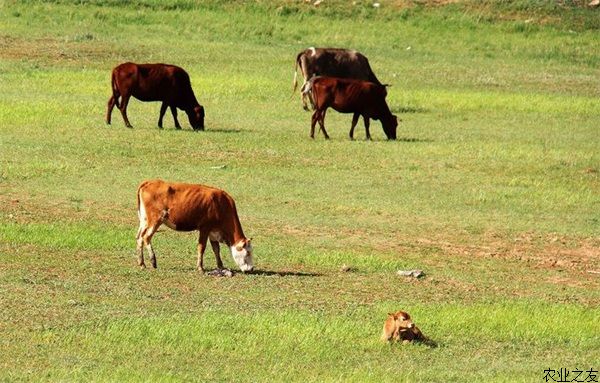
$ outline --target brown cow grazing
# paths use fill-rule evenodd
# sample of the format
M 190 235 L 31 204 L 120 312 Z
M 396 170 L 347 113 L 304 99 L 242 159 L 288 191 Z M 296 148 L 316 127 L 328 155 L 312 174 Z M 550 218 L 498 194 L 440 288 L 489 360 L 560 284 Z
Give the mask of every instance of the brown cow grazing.
M 345 78 L 349 78 L 368 81 L 381 85 L 371 68 L 368 60 L 362 53 L 353 50 L 334 48 L 317 48 L 311 47 L 299 53 L 296 58 L 293 85 L 293 92 L 297 87 L 297 72 L 299 67 L 303 78 L 303 83 L 301 87 L 301 95 L 304 109 L 308 110 L 305 94 L 304 92 L 307 81 L 314 76 L 321 76 Z
M 109 100 L 106 118 L 107 125 L 111 123 L 111 115 L 115 104 L 119 109 L 127 127 L 132 128 L 127 116 L 127 106 L 131 96 L 143 101 L 162 101 L 158 123 L 159 128 L 162 128 L 163 117 L 168 106 L 170 109 L 177 129 L 182 129 L 177 119 L 177 108 L 184 110 L 188 116 L 190 124 L 194 130 L 204 130 L 204 108 L 198 103 L 191 86 L 189 75 L 181 68 L 173 65 L 161 64 L 137 64 L 128 62 L 119 65 L 112 70 L 112 95 Z
M 155 254 L 151 244 L 152 237 L 163 223 L 167 226 L 177 231 L 199 231 L 197 269 L 204 272 L 203 257 L 208 238 L 216 258 L 217 268 L 223 270 L 223 264 L 221 260 L 219 243 L 224 243 L 229 246 L 234 260 L 243 272 L 252 271 L 253 265 L 252 246 L 249 239 L 245 237 L 238 216 L 234 200 L 225 191 L 204 185 L 165 182 L 161 180 L 143 181 L 138 187 L 137 196 L 138 213 L 140 225 L 137 235 L 138 266 L 144 267 L 143 246 L 148 250 L 153 268 L 157 267 Z
M 409 314 L 403 311 L 398 311 L 395 313 L 388 313 L 388 317 L 384 323 L 381 340 L 387 342 L 391 342 L 396 341 L 404 343 L 408 343 L 413 341 L 430 342 L 422 333 L 412 320 Z
M 315 125 L 317 121 L 326 139 L 329 138 L 324 125 L 324 120 L 327 109 L 331 107 L 341 113 L 353 113 L 352 125 L 349 133 L 350 139 L 353 139 L 354 129 L 361 114 L 363 118 L 366 131 L 366 138 L 370 140 L 369 122 L 370 118 L 381 121 L 383 129 L 388 139 L 396 139 L 396 130 L 398 123 L 397 117 L 391 113 L 386 101 L 386 93 L 385 86 L 365 81 L 349 79 L 326 77 L 313 77 L 309 82 L 305 90 L 315 110 L 312 116 L 310 137 L 314 138 Z

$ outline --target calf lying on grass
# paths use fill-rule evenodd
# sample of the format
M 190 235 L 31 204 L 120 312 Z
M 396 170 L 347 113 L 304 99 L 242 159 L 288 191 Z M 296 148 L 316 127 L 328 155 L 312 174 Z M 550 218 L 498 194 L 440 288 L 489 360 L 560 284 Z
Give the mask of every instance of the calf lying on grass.
M 395 313 L 388 313 L 388 317 L 384 323 L 381 340 L 385 342 L 389 342 L 400 341 L 404 344 L 414 341 L 426 343 L 433 346 L 435 344 L 427 338 L 413 322 L 409 314 L 403 311 L 398 311 Z

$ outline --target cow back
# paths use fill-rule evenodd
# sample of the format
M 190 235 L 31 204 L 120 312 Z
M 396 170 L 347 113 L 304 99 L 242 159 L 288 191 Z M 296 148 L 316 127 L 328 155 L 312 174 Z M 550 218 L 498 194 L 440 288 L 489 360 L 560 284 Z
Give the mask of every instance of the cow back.
M 358 51 L 338 48 L 310 48 L 302 52 L 300 59 L 302 63 L 303 71 L 306 79 L 310 79 L 314 76 L 321 76 L 358 79 L 373 82 L 377 84 L 381 84 L 373 72 L 366 57 Z
M 140 187 L 140 195 L 147 209 L 151 209 L 158 212 L 167 211 L 167 222 L 179 231 L 210 230 L 217 228 L 221 230 L 231 230 L 228 226 L 235 226 L 239 221 L 233 200 L 225 191 L 204 185 L 194 184 L 165 182 L 160 179 L 143 183 Z
M 317 109 L 321 109 L 327 107 L 331 107 L 339 112 L 346 113 L 363 112 L 370 115 L 378 119 L 380 114 L 385 114 L 388 109 L 385 99 L 386 95 L 385 87 L 371 82 L 351 79 L 326 77 L 320 77 L 312 78 L 310 89 Z
M 189 76 L 185 70 L 177 66 L 173 65 L 160 63 L 146 64 L 137 64 L 129 62 L 118 65 L 113 71 L 113 78 L 116 78 L 118 87 L 121 94 L 130 94 L 134 97 L 142 101 L 163 101 L 185 110 L 189 110 L 198 105 L 199 105 L 192 90 Z

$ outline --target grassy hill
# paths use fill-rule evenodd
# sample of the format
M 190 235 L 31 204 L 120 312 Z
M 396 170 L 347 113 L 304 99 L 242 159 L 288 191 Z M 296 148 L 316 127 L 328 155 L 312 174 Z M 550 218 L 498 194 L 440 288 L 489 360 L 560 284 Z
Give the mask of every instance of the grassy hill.
M 454 2 L 382 1 L 378 8 L 371 2 L 324 1 L 317 6 L 303 1 L 244 2 L 148 1 L 6 1 L 0 5 L 0 364 L 0 381 L 541 381 L 547 369 L 599 370 L 600 350 L 600 262 L 600 67 L 599 12 L 578 1 L 460 1 Z M 235 197 L 245 233 L 254 239 L 257 273 L 222 279 L 195 272 L 196 235 L 163 229 L 154 238 L 159 270 L 139 270 L 135 265 L 135 187 L 148 177 L 202 183 L 223 188 Z M 353 142 L 347 139 L 351 116 L 328 112 L 326 123 L 332 140 L 309 139 L 310 117 L 291 90 L 295 55 L 308 46 L 350 47 L 365 53 L 380 81 L 390 83 L 388 104 L 401 119 L 397 142 L 387 142 L 378 122 L 371 123 L 372 142 L 366 142 L 360 122 Z M 126 129 L 117 110 L 110 127 L 104 124 L 111 68 L 123 61 L 172 63 L 186 68 L 206 115 L 206 132 L 192 132 L 183 114 L 179 132 L 167 113 L 164 130 L 157 129 L 159 104 L 131 100 L 128 113 L 134 129 Z M 380 344 L 379 336 L 387 312 L 404 309 L 438 346 Z M 426 277 L 417 280 L 398 277 L 396 270 L 424 269 Z M 214 257 L 208 252 L 207 265 L 214 268 Z M 228 267 L 235 267 L 232 258 L 222 257 Z

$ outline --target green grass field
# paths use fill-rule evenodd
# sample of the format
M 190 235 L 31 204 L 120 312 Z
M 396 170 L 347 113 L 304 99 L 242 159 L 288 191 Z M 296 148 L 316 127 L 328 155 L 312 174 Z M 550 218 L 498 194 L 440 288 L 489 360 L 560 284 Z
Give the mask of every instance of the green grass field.
M 383 1 L 378 9 L 369 2 L 326 1 L 318 7 L 302 1 L 246 2 L 144 1 L 6 1 L 0 4 L 0 381 L 241 381 L 363 382 L 398 381 L 544 381 L 544 369 L 600 370 L 600 275 L 600 240 L 600 11 L 566 1 L 461 2 L 433 7 L 422 1 Z M 254 238 L 256 273 L 222 279 L 198 274 L 195 269 L 196 234 L 162 229 L 153 240 L 160 268 L 138 270 L 135 253 L 137 184 L 150 178 L 209 184 L 226 190 L 235 198 L 245 234 Z M 373 142 L 366 142 L 361 121 L 352 142 L 347 139 L 351 116 L 329 112 L 326 121 L 331 140 L 309 138 L 310 114 L 302 110 L 298 95 L 291 95 L 295 54 L 310 46 L 352 47 L 366 54 L 380 80 L 389 84 L 388 104 L 401 119 L 396 142 L 387 142 L 378 121 L 372 123 Z M 183 112 L 179 113 L 184 130 L 176 131 L 169 112 L 163 130 L 156 128 L 160 104 L 131 101 L 128 112 L 134 129 L 126 129 L 117 109 L 111 127 L 104 124 L 111 68 L 124 61 L 173 63 L 185 67 L 206 114 L 206 132 L 192 132 Z M 407 310 L 424 333 L 439 345 L 383 345 L 378 338 L 387 311 Z M 424 269 L 426 276 L 418 280 L 396 276 L 397 269 Z M 204 259 L 210 269 L 216 266 L 211 250 Z M 234 262 L 223 247 L 225 265 L 234 269 Z

